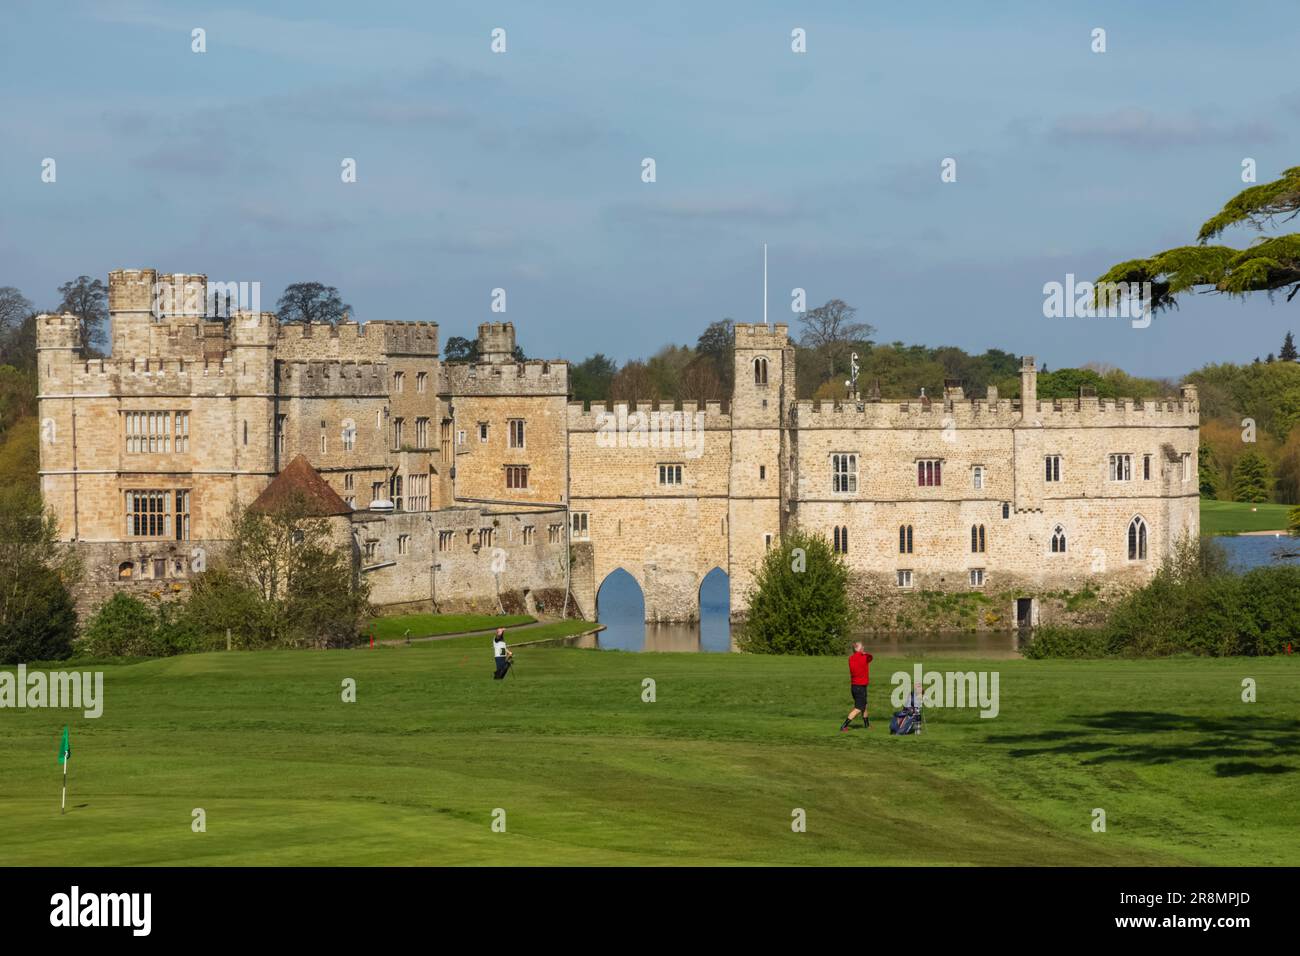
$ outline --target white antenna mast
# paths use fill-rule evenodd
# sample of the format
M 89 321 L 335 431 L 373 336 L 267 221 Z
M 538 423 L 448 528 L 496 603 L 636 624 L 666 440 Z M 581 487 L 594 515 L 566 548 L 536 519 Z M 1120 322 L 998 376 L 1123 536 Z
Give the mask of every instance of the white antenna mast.
M 767 326 L 768 322 L 768 285 L 767 262 L 767 244 L 763 243 L 763 309 L 764 325 Z

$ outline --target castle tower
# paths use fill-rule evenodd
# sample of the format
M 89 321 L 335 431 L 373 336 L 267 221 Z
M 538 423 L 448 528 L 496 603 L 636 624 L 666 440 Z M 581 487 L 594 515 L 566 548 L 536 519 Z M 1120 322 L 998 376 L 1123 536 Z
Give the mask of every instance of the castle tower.
M 785 522 L 784 499 L 789 478 L 787 465 L 788 449 L 787 433 L 788 409 L 795 397 L 795 354 L 788 337 L 788 325 L 739 324 L 735 325 L 734 386 L 730 412 L 732 416 L 729 521 L 732 614 L 744 611 L 744 596 L 751 590 L 750 570 L 758 565 L 768 547 L 776 547 Z
M 157 277 L 156 269 L 135 269 L 131 270 L 115 270 L 109 273 L 108 303 L 110 322 L 110 346 L 112 355 L 119 358 L 148 355 L 153 321 L 153 303 Z
M 478 329 L 478 340 L 479 362 L 491 364 L 504 364 L 513 361 L 516 344 L 514 327 L 511 322 L 503 323 L 482 323 Z

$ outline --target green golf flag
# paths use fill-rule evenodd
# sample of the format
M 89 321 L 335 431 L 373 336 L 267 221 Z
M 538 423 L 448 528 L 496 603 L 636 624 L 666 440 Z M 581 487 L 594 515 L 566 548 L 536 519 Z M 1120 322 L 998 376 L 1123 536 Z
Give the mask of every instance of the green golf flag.
M 69 728 L 65 726 L 63 733 L 58 755 L 58 762 L 61 764 L 65 763 L 66 759 L 70 754 L 71 750 L 70 743 L 70 737 Z

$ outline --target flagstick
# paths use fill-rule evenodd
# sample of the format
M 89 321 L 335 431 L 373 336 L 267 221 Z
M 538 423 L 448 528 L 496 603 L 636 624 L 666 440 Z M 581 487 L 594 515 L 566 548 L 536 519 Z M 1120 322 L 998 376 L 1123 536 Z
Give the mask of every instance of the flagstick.
M 61 815 L 65 815 L 66 811 L 67 770 L 68 762 L 70 759 L 70 755 L 65 753 L 64 758 L 63 788 L 61 804 Z

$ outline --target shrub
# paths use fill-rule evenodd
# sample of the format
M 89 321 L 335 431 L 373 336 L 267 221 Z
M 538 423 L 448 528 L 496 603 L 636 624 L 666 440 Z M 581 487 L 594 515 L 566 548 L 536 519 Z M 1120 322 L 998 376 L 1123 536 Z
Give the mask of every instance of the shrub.
M 841 555 L 835 553 L 825 538 L 798 531 L 785 534 L 780 544 L 766 553 L 758 569 L 747 615 L 737 642 L 743 650 L 755 653 L 821 655 L 844 653 L 856 621 L 847 593 L 847 568 Z
M 150 651 L 153 647 L 158 618 L 153 609 L 138 598 L 119 591 L 100 606 L 84 630 L 79 647 L 93 657 L 137 656 L 151 656 Z
M 1038 629 L 1022 652 L 1027 659 L 1057 658 L 1097 658 L 1109 656 L 1110 650 L 1106 632 L 1099 630 L 1076 629 L 1045 626 Z

